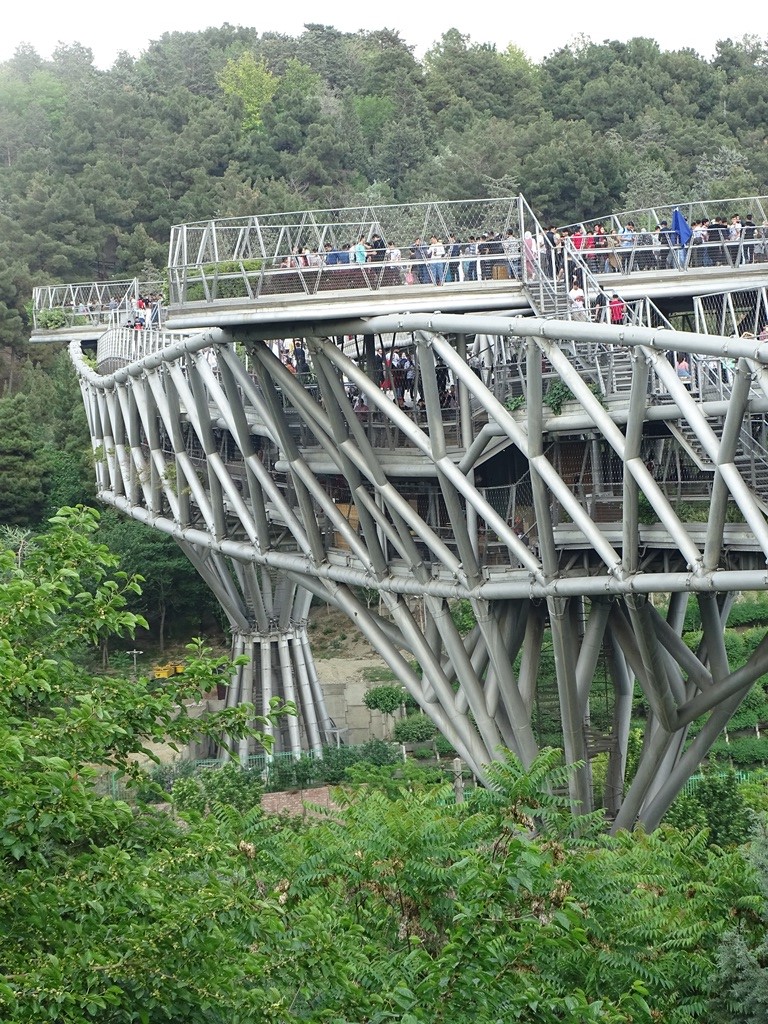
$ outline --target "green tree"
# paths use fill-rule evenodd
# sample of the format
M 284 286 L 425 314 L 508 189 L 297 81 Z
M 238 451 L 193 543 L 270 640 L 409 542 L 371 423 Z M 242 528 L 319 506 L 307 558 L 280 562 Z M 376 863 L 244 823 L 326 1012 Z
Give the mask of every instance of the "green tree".
M 253 131 L 261 125 L 263 108 L 272 98 L 279 84 L 278 79 L 267 67 L 264 60 L 257 61 L 252 53 L 246 52 L 235 59 L 229 60 L 219 75 L 218 80 L 225 95 L 236 99 L 242 108 L 243 116 L 243 131 Z
M 0 399 L 0 524 L 11 525 L 27 525 L 38 522 L 45 496 L 44 485 L 46 465 L 40 446 L 40 440 L 28 411 L 26 398 L 22 395 L 12 395 Z
M 752 817 L 734 771 L 715 764 L 699 778 L 689 794 L 681 796 L 673 805 L 667 817 L 671 823 L 680 827 L 707 828 L 710 843 L 720 846 L 739 845 L 748 839 L 753 823 Z
M 697 198 L 722 199 L 755 194 L 757 182 L 749 167 L 749 157 L 738 148 L 731 146 L 721 146 L 715 153 L 701 157 L 696 169 L 696 178 L 693 184 L 693 195 Z
M 0 1017 L 21 1024 L 50 1020 L 70 1024 L 91 1020 L 115 1022 L 140 1018 L 148 1022 L 218 1022 L 271 1018 L 265 993 L 250 983 L 259 967 L 248 947 L 254 936 L 254 893 L 242 886 L 241 863 L 224 857 L 211 839 L 176 826 L 167 815 L 144 812 L 137 821 L 129 805 L 99 794 L 98 777 L 106 768 L 138 775 L 136 756 L 151 752 L 148 744 L 169 738 L 183 744 L 197 735 L 244 735 L 252 708 L 233 710 L 196 721 L 188 713 L 188 703 L 210 687 L 220 665 L 201 650 L 193 651 L 184 674 L 158 690 L 145 681 L 90 676 L 75 660 L 79 644 L 92 645 L 104 632 L 131 633 L 142 620 L 125 608 L 136 582 L 115 571 L 116 558 L 94 540 L 98 514 L 88 510 L 65 510 L 35 542 L 0 551 L 0 870 Z
M 765 1019 L 768 1013 L 768 920 L 763 902 L 760 928 L 749 930 L 740 925 L 730 930 L 723 936 L 718 955 L 717 971 L 713 987 L 714 993 L 710 1019 L 716 1024 L 754 1024 Z M 764 901 L 768 898 L 768 831 L 764 814 L 757 825 L 749 858 L 757 873 L 757 882 Z
M 104 543 L 118 556 L 122 570 L 141 578 L 141 591 L 131 602 L 132 609 L 148 618 L 157 632 L 161 653 L 165 648 L 169 620 L 180 620 L 198 630 L 205 613 L 214 614 L 217 606 L 212 594 L 173 539 L 162 533 L 110 510 L 102 516 L 99 534 Z
M 645 209 L 651 207 L 666 205 L 674 201 L 677 187 L 672 175 L 663 166 L 650 161 L 640 160 L 628 171 L 626 187 L 621 197 L 622 206 L 626 209 Z

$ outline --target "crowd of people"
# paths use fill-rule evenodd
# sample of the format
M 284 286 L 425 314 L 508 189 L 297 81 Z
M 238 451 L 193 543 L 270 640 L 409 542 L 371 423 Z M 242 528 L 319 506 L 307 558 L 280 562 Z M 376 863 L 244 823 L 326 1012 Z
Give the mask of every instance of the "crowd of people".
M 414 353 L 401 349 L 387 350 L 381 345 L 375 353 L 370 386 L 381 391 L 402 409 L 423 410 L 425 406 L 421 377 Z M 314 379 L 305 348 L 301 339 L 285 339 L 277 344 L 276 353 L 286 368 L 306 386 L 314 387 Z M 455 409 L 457 404 L 456 386 L 450 378 L 448 368 L 438 359 L 436 367 L 436 377 L 440 406 L 444 410 Z M 370 410 L 368 396 L 359 392 L 345 379 L 345 389 L 352 395 L 356 414 L 367 414 Z M 468 364 L 474 369 L 472 355 Z M 347 339 L 341 338 L 342 346 Z
M 315 252 L 308 246 L 296 248 L 278 264 L 281 269 L 362 267 L 378 263 L 402 267 L 402 283 L 440 285 L 455 282 L 524 277 L 527 281 L 542 273 L 558 281 L 569 277 L 568 261 L 583 262 L 594 274 L 627 273 L 637 270 L 681 269 L 685 267 L 736 266 L 768 259 L 768 221 L 758 228 L 750 212 L 696 221 L 690 225 L 683 219 L 675 224 L 662 219 L 655 227 L 639 227 L 633 222 L 607 228 L 604 223 L 562 229 L 551 225 L 541 232 L 525 231 L 521 238 L 510 229 L 504 234 L 490 230 L 459 240 L 454 234 L 417 237 L 407 246 L 385 241 L 379 233 L 359 236 L 357 240 L 339 246 L 329 242 Z
M 126 316 L 126 320 L 124 326 L 131 327 L 138 330 L 147 328 L 152 329 L 157 329 L 161 326 L 162 318 L 162 295 L 158 293 L 152 293 L 147 296 L 140 295 L 132 302 L 130 311 Z
M 594 273 L 627 273 L 638 270 L 682 269 L 686 267 L 735 266 L 768 260 L 768 221 L 758 228 L 751 213 L 732 215 L 729 219 L 721 215 L 688 223 L 679 215 L 676 223 L 663 219 L 653 228 L 638 226 L 630 220 L 621 228 L 614 227 L 607 231 L 601 222 L 586 228 L 583 224 L 572 230 L 547 227 L 540 247 L 545 263 L 555 276 L 562 276 L 566 252 L 578 253 Z
M 434 234 L 427 240 L 418 235 L 411 244 L 403 248 L 393 243 L 386 243 L 380 234 L 361 235 L 357 241 L 335 246 L 329 242 L 315 252 L 309 246 L 295 247 L 290 254 L 279 261 L 280 270 L 327 267 L 340 269 L 384 264 L 401 269 L 400 283 L 440 285 L 453 282 L 482 280 L 520 275 L 520 245 L 511 230 L 503 241 L 501 235 L 487 232 L 477 236 L 470 235 L 466 242 L 459 242 L 453 234 L 444 239 Z
M 163 295 L 157 291 L 144 295 L 139 295 L 132 299 L 127 295 L 120 299 L 113 296 L 106 302 L 82 299 L 78 302 L 71 305 L 72 313 L 78 317 L 87 319 L 90 323 L 126 327 L 134 329 L 159 329 L 163 319 Z

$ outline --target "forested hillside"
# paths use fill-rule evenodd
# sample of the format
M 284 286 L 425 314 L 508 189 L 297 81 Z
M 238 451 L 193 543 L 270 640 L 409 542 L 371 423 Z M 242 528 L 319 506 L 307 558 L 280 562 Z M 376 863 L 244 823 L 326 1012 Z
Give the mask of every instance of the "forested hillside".
M 0 68 L 0 342 L 22 344 L 27 334 L 25 307 L 35 282 L 130 275 L 165 264 L 169 228 L 173 223 L 209 217 L 377 202 L 488 197 L 522 191 L 542 217 L 565 223 L 611 210 L 698 197 L 739 196 L 767 190 L 768 166 L 765 125 L 768 108 L 768 48 L 756 39 L 721 42 L 712 62 L 689 50 L 663 53 L 652 39 L 574 45 L 534 65 L 515 46 L 501 52 L 449 30 L 419 62 L 398 32 L 342 33 L 328 26 L 310 25 L 296 38 L 227 26 L 202 32 L 166 34 L 136 60 L 124 53 L 107 72 L 94 67 L 91 51 L 76 44 L 61 47 L 50 62 L 24 48 Z
M 28 47 L 0 66 L 0 450 L 0 523 L 35 526 L 60 505 L 88 499 L 91 472 L 78 392 L 66 358 L 53 368 L 54 351 L 46 346 L 27 347 L 30 296 L 35 283 L 156 275 L 165 266 L 170 225 L 189 220 L 358 204 L 489 197 L 522 191 L 542 219 L 564 223 L 617 210 L 698 197 L 730 197 L 768 192 L 768 47 L 755 39 L 721 42 L 713 62 L 689 50 L 663 53 L 652 39 L 573 45 L 534 65 L 514 46 L 502 52 L 449 30 L 419 62 L 398 32 L 342 33 L 328 26 L 310 25 L 296 38 L 225 26 L 203 32 L 165 34 L 137 60 L 124 53 L 107 72 L 95 68 L 91 51 L 76 44 L 61 47 L 48 62 Z

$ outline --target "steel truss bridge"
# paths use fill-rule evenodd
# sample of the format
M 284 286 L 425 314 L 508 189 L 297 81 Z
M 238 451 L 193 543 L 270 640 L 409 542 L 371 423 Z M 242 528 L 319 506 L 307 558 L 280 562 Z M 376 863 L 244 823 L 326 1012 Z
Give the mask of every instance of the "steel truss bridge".
M 306 214 L 300 231 L 287 214 L 271 245 L 274 282 L 269 285 L 264 242 L 258 267 L 246 265 L 244 242 L 265 234 L 262 218 L 173 229 L 168 333 L 112 329 L 99 338 L 96 370 L 84 360 L 77 340 L 70 346 L 90 423 L 100 500 L 175 538 L 213 590 L 232 623 L 234 651 L 251 657 L 234 675 L 227 699 L 266 709 L 274 696 L 295 700 L 301 712 L 277 736 L 278 749 L 320 748 L 334 736 L 306 634 L 312 596 L 345 612 L 476 774 L 506 746 L 528 764 L 537 754 L 537 694 L 544 652 L 553 658 L 565 758 L 575 765 L 571 797 L 582 809 L 592 807 L 591 758 L 600 750 L 609 760 L 604 802 L 617 828 L 657 824 L 757 679 L 768 670 L 768 638 L 740 668 L 730 666 L 722 632 L 737 594 L 768 589 L 768 366 L 766 272 L 759 259 L 730 251 L 703 268 L 681 250 L 674 266 L 633 272 L 631 257 L 614 276 L 587 254 L 567 253 L 568 269 L 594 298 L 601 284 L 628 297 L 623 324 L 594 322 L 564 303 L 565 287 L 545 254 L 527 261 L 524 239 L 542 232 L 520 198 L 478 209 L 462 204 L 464 222 L 450 219 L 451 204 L 421 210 L 420 236 L 442 217 L 440 235 L 467 236 L 470 221 L 512 241 L 502 251 L 483 254 L 507 276 L 479 263 L 477 281 L 464 265 L 454 278 L 408 284 L 403 277 L 414 258 L 348 268 L 321 296 L 318 281 L 332 267 L 282 267 L 277 259 L 304 244 L 309 220 L 315 249 L 343 222 L 343 238 L 351 235 L 346 212 Z M 412 408 L 379 386 L 377 353 L 406 350 L 416 368 Z M 631 785 L 624 784 L 635 683 L 647 704 L 643 748 Z M 413 207 L 359 212 L 353 231 L 391 238 L 398 217 L 414 223 Z M 296 375 L 282 362 L 278 340 L 302 337 L 310 369 Z M 703 639 L 692 651 L 681 637 L 689 603 L 699 605 Z M 463 636 L 451 616 L 456 601 L 469 602 L 476 625 Z M 609 692 L 600 729 L 593 725 L 598 667 Z M 682 302 L 692 331 L 673 330 L 663 307 Z M 235 279 L 252 289 L 233 296 Z M 685 353 L 688 375 L 675 367 Z

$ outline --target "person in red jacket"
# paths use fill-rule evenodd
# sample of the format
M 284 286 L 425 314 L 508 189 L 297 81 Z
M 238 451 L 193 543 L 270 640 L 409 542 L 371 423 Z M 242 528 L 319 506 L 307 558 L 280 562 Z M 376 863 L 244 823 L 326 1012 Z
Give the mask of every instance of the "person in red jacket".
M 621 299 L 617 293 L 613 293 L 609 303 L 610 318 L 610 322 L 615 325 L 625 323 L 626 311 L 626 303 Z

